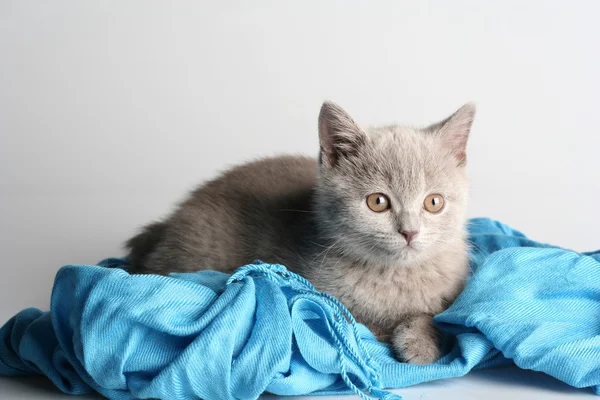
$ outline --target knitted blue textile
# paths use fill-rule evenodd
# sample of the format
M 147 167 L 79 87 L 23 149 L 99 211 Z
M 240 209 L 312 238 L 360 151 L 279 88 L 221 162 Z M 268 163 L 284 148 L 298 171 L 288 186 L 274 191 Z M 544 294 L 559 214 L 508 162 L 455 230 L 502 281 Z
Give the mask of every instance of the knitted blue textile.
M 542 371 L 576 387 L 590 387 L 600 395 L 600 252 L 578 253 L 534 242 L 507 226 L 487 219 L 471 220 L 472 264 L 475 273 L 456 303 L 434 319 L 446 335 L 449 353 L 433 365 L 419 366 L 396 362 L 387 345 L 379 343 L 365 327 L 356 323 L 343 306 L 332 297 L 316 292 L 310 283 L 281 266 L 258 263 L 243 267 L 231 275 L 211 271 L 163 276 L 127 274 L 124 260 L 108 259 L 99 266 L 66 266 L 58 272 L 53 289 L 50 313 L 26 308 L 0 328 L 0 375 L 44 374 L 64 393 L 79 394 L 96 391 L 111 399 L 155 398 L 172 399 L 256 398 L 265 391 L 284 395 L 352 393 L 389 399 L 395 397 L 381 388 L 397 388 L 432 380 L 460 376 L 471 370 L 513 363 L 522 368 Z

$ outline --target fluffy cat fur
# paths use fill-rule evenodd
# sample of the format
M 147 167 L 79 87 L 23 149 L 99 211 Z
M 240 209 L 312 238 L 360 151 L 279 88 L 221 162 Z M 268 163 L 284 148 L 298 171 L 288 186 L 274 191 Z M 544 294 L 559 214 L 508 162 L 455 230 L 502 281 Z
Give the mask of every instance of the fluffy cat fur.
M 297 156 L 285 156 L 254 161 L 234 168 L 198 188 L 165 220 L 150 225 L 126 243 L 134 272 L 166 274 L 171 272 L 212 269 L 229 272 L 256 259 L 284 265 L 307 278 L 320 290 L 332 294 L 344 303 L 359 321 L 365 324 L 382 340 L 391 342 L 399 358 L 412 363 L 426 364 L 435 361 L 441 354 L 432 317 L 446 308 L 462 290 L 468 269 L 468 251 L 466 237 L 466 214 L 468 191 L 465 150 L 476 108 L 469 103 L 445 120 L 423 129 L 396 125 L 361 129 L 343 109 L 331 102 L 324 102 L 319 117 L 320 156 L 318 160 Z M 378 213 L 369 209 L 365 198 L 374 192 L 388 195 L 390 207 L 387 211 Z M 441 212 L 434 214 L 424 209 L 424 198 L 430 194 L 441 194 L 446 203 Z M 410 245 L 400 231 L 418 231 Z

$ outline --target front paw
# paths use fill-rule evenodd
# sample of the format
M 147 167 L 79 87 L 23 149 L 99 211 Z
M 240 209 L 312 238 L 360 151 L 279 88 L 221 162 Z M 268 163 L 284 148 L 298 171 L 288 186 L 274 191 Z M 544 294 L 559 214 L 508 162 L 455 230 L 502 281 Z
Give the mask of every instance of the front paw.
M 432 363 L 439 359 L 442 354 L 440 348 L 440 334 L 433 322 L 432 316 L 428 315 L 417 315 L 408 317 L 399 324 L 394 330 L 392 337 L 392 345 L 397 357 L 403 361 L 410 363 L 423 365 Z

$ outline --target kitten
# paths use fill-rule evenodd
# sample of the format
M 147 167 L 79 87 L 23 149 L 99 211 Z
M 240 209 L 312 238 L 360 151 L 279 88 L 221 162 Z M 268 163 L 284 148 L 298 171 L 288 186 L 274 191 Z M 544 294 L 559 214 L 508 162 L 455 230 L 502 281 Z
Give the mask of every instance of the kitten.
M 466 239 L 466 213 L 468 182 L 465 167 L 467 141 L 475 112 L 474 105 L 467 104 L 445 120 L 422 129 L 393 125 L 362 130 L 343 109 L 331 102 L 324 102 L 319 117 L 320 156 L 318 160 L 297 156 L 285 156 L 265 159 L 238 166 L 198 188 L 164 221 L 152 224 L 127 242 L 133 272 L 167 274 L 171 272 L 213 269 L 229 272 L 256 259 L 284 265 L 307 278 L 320 290 L 332 294 L 347 306 L 359 322 L 366 324 L 379 339 L 390 342 L 399 358 L 407 362 L 428 364 L 440 357 L 438 334 L 431 317 L 446 308 L 462 290 L 468 269 L 468 249 Z

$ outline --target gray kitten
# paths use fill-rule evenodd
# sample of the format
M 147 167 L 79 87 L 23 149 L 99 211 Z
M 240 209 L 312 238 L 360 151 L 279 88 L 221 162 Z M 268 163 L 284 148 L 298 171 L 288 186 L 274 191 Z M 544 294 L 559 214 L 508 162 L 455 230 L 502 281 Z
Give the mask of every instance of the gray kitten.
M 444 121 L 422 129 L 393 125 L 362 130 L 336 103 L 324 102 L 319 116 L 320 160 L 296 156 L 270 158 L 244 164 L 199 187 L 164 221 L 151 224 L 127 243 L 134 272 L 166 274 L 171 272 L 212 269 L 229 272 L 256 259 L 284 265 L 307 278 L 320 290 L 332 294 L 347 306 L 359 322 L 366 324 L 381 340 L 391 342 L 399 358 L 412 363 L 424 364 L 434 362 L 440 355 L 438 332 L 431 317 L 444 310 L 462 290 L 468 269 L 468 248 L 466 238 L 466 215 L 468 183 L 465 167 L 467 142 L 476 107 L 468 103 Z

